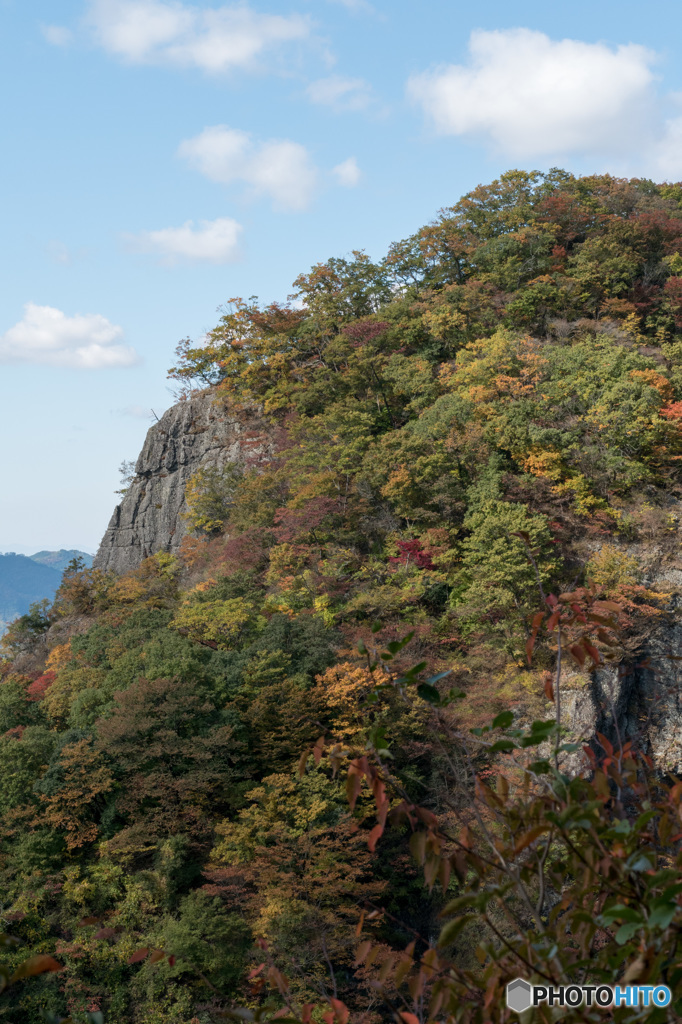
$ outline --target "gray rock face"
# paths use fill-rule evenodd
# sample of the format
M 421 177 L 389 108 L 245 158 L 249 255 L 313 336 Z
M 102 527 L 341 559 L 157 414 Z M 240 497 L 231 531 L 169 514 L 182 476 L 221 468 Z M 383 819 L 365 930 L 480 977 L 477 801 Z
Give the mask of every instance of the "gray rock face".
M 136 475 L 119 505 L 115 509 L 94 561 L 95 567 L 120 573 L 136 568 L 143 559 L 160 551 L 177 552 L 183 538 L 188 533 L 182 514 L 186 510 L 185 489 L 190 477 L 200 468 L 222 468 L 227 464 L 266 457 L 272 445 L 267 426 L 256 409 L 230 411 L 222 401 L 217 401 L 215 391 L 209 390 L 170 408 L 149 431 L 136 465 Z
M 680 668 L 682 661 L 682 622 L 679 617 L 680 598 L 675 594 L 671 602 L 669 620 L 659 628 L 649 640 L 640 656 L 613 668 L 605 668 L 593 673 L 591 695 L 594 711 L 594 731 L 599 731 L 613 741 L 632 739 L 637 747 L 650 755 L 656 768 L 661 771 L 682 774 L 682 694 Z
M 631 652 L 618 664 L 605 664 L 590 673 L 575 670 L 568 658 L 564 660 L 561 690 L 562 723 L 568 730 L 572 741 L 582 740 L 595 746 L 596 733 L 601 733 L 615 745 L 631 739 L 635 748 L 650 756 L 657 770 L 682 775 L 682 563 L 679 559 L 679 543 L 673 535 L 667 544 L 643 541 L 622 545 L 621 549 L 638 560 L 644 586 L 665 597 L 660 618 L 651 622 L 648 635 L 641 637 L 637 649 Z M 563 755 L 562 767 L 571 774 L 585 768 L 581 752 Z M 670 508 L 676 522 L 682 521 L 682 504 L 671 496 Z M 549 744 L 543 751 L 542 756 L 550 755 Z M 595 552 L 600 545 L 594 544 L 590 549 Z

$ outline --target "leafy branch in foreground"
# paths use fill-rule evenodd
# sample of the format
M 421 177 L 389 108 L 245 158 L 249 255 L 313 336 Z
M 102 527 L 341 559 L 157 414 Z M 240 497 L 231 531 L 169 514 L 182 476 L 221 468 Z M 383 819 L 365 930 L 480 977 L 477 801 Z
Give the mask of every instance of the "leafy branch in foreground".
M 453 787 L 437 804 L 429 793 L 427 804 L 414 802 L 389 766 L 392 757 L 384 734 L 368 731 L 366 751 L 360 755 L 322 737 L 301 757 L 300 772 L 306 772 L 310 754 L 317 765 L 327 758 L 334 773 L 344 774 L 350 809 L 360 808 L 370 850 L 375 851 L 387 828 L 410 831 L 410 849 L 430 891 L 438 884 L 443 894 L 440 935 L 432 941 L 417 933 L 402 952 L 387 949 L 376 930 L 392 916 L 385 909 L 368 904 L 359 916 L 355 971 L 381 998 L 392 1018 L 404 1024 L 444 1021 L 477 1024 L 511 1020 L 505 1001 L 506 984 L 517 977 L 552 984 L 668 984 L 673 994 L 668 1009 L 616 1008 L 614 1021 L 672 1022 L 682 1015 L 682 783 L 655 777 L 650 759 L 629 741 L 617 747 L 598 733 L 596 747 L 567 742 L 559 718 L 516 729 L 512 712 L 501 712 L 490 725 L 465 732 L 453 727 L 447 708 L 461 693 L 440 694 L 437 678 L 421 681 L 424 663 L 394 674 L 388 666 L 412 638 L 410 634 L 380 653 L 358 645 L 371 670 L 385 666 L 376 692 L 391 686 L 409 700 L 412 693 L 431 703 L 444 760 L 458 746 L 468 767 L 469 800 L 455 796 L 461 766 L 451 764 Z M 548 611 L 535 616 L 528 650 L 529 656 L 541 625 L 569 634 L 568 652 L 579 663 L 602 660 L 592 638 L 612 649 L 620 610 L 583 590 L 546 599 Z M 268 982 L 286 1006 L 274 1013 L 271 1001 L 246 1016 L 311 1020 L 312 1006 L 296 1006 L 287 979 L 271 965 Z M 346 1024 L 350 1009 L 337 999 L 328 999 L 319 1008 L 328 1024 Z M 586 1008 L 564 1012 L 566 1022 L 601 1020 L 602 1010 Z M 561 755 L 572 755 L 584 753 L 583 767 L 576 772 L 561 771 Z M 539 1022 L 554 1020 L 553 1010 L 541 1006 L 535 1010 Z M 476 770 L 477 756 L 486 753 L 489 767 Z M 374 825 L 367 820 L 368 796 L 374 807 Z M 553 762 L 541 753 L 548 745 L 554 750 Z
M 28 958 L 12 969 L 0 961 L 0 999 L 13 986 L 30 978 L 49 973 L 55 973 L 62 970 L 62 965 L 49 955 L 38 954 Z M 21 940 L 5 933 L 0 933 L 0 948 L 6 952 L 16 950 L 21 944 Z M 76 1024 L 71 1018 L 63 1018 L 45 1011 L 42 1015 L 47 1024 Z M 86 1014 L 87 1024 L 104 1024 L 104 1018 L 100 1011 Z

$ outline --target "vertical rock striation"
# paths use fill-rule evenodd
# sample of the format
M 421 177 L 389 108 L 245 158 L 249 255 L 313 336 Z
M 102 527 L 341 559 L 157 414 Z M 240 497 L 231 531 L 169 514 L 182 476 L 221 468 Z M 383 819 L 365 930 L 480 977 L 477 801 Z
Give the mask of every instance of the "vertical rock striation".
M 615 744 L 629 739 L 652 758 L 655 768 L 664 773 L 682 774 L 682 691 L 680 673 L 682 658 L 682 623 L 679 618 L 680 599 L 676 594 L 670 602 L 668 618 L 649 639 L 639 656 L 614 668 L 606 667 L 593 673 L 592 696 L 594 711 L 593 731 L 603 733 Z
M 643 583 L 658 594 L 666 596 L 660 619 L 652 623 L 647 635 L 640 638 L 637 648 L 616 665 L 605 664 L 591 673 L 587 685 L 570 686 L 579 675 L 568 671 L 565 675 L 567 690 L 562 689 L 563 723 L 575 737 L 589 741 L 599 732 L 615 745 L 630 740 L 636 748 L 650 756 L 657 771 L 682 775 L 682 590 L 682 564 L 678 561 L 676 544 L 664 550 L 657 544 L 640 542 L 626 546 L 627 553 L 635 555 L 643 571 Z M 570 757 L 572 767 L 578 769 L 580 758 Z M 681 511 L 675 502 L 674 512 Z
M 136 475 L 113 514 L 94 561 L 95 567 L 120 573 L 136 568 L 143 559 L 159 551 L 177 552 L 187 531 L 182 514 L 186 510 L 185 489 L 190 477 L 200 468 L 221 467 L 268 454 L 271 444 L 267 425 L 256 408 L 231 410 L 210 389 L 171 407 L 148 432 L 142 451 L 136 463 Z

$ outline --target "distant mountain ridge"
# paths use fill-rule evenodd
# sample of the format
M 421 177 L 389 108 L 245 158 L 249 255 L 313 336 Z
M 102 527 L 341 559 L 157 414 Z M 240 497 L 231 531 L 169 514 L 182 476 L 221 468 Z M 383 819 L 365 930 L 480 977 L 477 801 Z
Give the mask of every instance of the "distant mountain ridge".
M 73 559 L 82 558 L 86 566 L 91 567 L 93 560 L 93 556 L 85 552 L 75 549 L 61 549 L 58 551 L 52 551 L 42 550 L 33 555 L 27 556 L 34 562 L 56 569 L 61 573 Z
M 15 618 L 26 613 L 34 602 L 44 599 L 52 600 L 60 584 L 63 571 L 72 559 L 81 557 L 87 566 L 92 565 L 92 555 L 74 549 L 70 550 L 62 549 L 58 551 L 40 551 L 31 557 L 10 552 L 0 555 L 0 632 Z

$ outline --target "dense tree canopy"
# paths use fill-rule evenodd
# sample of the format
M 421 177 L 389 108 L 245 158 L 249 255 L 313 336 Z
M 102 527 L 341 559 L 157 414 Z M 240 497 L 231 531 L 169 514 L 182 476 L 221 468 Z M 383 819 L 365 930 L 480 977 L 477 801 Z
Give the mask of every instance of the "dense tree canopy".
M 373 752 L 390 777 L 393 799 L 429 805 L 429 842 L 439 845 L 454 808 L 470 806 L 475 782 L 498 772 L 497 754 L 484 745 L 465 755 L 455 735 L 513 710 L 519 728 L 553 716 L 554 693 L 546 680 L 557 650 L 551 635 L 538 634 L 531 668 L 526 653 L 542 594 L 580 589 L 597 618 L 622 610 L 620 648 L 611 634 L 575 641 L 583 662 L 593 641 L 621 654 L 660 612 L 662 598 L 644 589 L 636 555 L 622 552 L 623 541 L 673 543 L 678 526 L 667 500 L 679 491 L 682 450 L 682 186 L 600 176 L 578 178 L 556 169 L 548 173 L 512 171 L 470 193 L 375 264 L 363 251 L 320 264 L 298 278 L 289 304 L 232 300 L 204 345 L 181 342 L 172 376 L 187 392 L 206 387 L 235 412 L 257 403 L 271 424 L 273 451 L 265 461 L 258 446 L 230 471 L 200 470 L 187 487 L 189 535 L 178 558 L 160 552 L 123 577 L 71 564 L 53 605 L 17 620 L 4 637 L 0 705 L 0 867 L 3 925 L 33 953 L 55 955 L 63 968 L 9 989 L 0 1018 L 32 1024 L 44 1010 L 82 1021 L 102 1010 L 108 1024 L 211 1024 L 226 1006 L 263 1007 L 262 961 L 283 975 L 300 1006 L 327 1001 L 340 1024 L 347 1010 L 366 1024 L 395 1018 L 397 1005 L 380 1000 L 375 976 L 399 991 L 394 969 L 406 946 L 438 933 L 437 913 L 468 875 L 422 878 L 409 850 L 414 821 L 403 820 L 376 842 L 387 818 L 374 775 L 362 769 L 370 788 L 345 790 L 339 759 Z M 356 959 L 362 912 L 372 917 L 377 953 Z M 472 971 L 476 941 L 465 927 L 453 962 Z M 588 799 L 579 795 L 545 801 L 550 814 Z M 460 685 L 466 694 L 450 705 L 442 694 Z M 25 947 L 7 954 L 14 965 L 27 955 Z M 415 856 L 429 867 L 426 845 Z M 414 1005 L 401 1020 L 415 1024 Z

